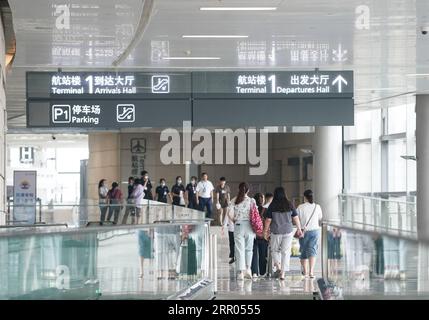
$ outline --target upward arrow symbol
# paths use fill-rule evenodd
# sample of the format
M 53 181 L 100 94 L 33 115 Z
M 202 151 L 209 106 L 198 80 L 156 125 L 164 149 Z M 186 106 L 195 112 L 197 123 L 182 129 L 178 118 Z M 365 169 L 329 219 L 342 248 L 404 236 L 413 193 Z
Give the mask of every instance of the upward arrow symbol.
M 338 83 L 338 92 L 341 93 L 342 91 L 342 84 L 345 83 L 343 84 L 347 85 L 347 80 L 346 82 L 345 78 L 340 75 L 339 75 L 333 80 L 332 85 L 334 85 Z

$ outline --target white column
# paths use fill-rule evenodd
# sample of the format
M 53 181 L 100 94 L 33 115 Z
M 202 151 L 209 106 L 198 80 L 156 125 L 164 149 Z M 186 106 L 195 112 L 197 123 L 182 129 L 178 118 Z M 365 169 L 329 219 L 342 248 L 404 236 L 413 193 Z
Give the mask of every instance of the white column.
M 429 95 L 416 95 L 416 143 L 417 165 L 417 230 L 419 239 L 425 240 L 429 240 Z
M 321 205 L 324 217 L 324 219 L 332 221 L 339 221 L 338 195 L 342 192 L 342 178 L 343 174 L 342 161 L 342 128 L 335 126 L 316 127 L 315 132 L 313 145 L 314 153 L 313 165 L 314 169 L 314 195 L 315 201 Z

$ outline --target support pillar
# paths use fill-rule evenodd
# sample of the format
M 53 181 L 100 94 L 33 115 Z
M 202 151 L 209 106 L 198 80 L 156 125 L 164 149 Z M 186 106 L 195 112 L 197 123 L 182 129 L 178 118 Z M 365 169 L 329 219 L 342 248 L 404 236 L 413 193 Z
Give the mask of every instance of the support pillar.
M 313 145 L 314 153 L 314 157 L 313 161 L 314 165 L 314 197 L 316 202 L 321 205 L 324 220 L 328 220 L 334 222 L 340 221 L 340 217 L 338 201 L 338 196 L 342 191 L 343 174 L 342 161 L 342 128 L 337 126 L 326 126 L 324 127 L 316 127 L 315 132 Z
M 88 143 L 89 155 L 87 171 L 88 193 L 88 205 L 90 205 L 88 215 L 88 219 L 91 221 L 95 221 L 99 219 L 99 211 L 97 206 L 98 202 L 98 184 L 100 179 L 107 179 L 109 189 L 112 182 L 115 181 L 121 184 L 120 177 L 120 134 L 118 133 L 102 132 L 104 133 L 90 133 L 88 136 Z
M 429 162 L 429 95 L 416 95 L 416 144 L 417 166 L 417 228 L 418 238 L 421 240 L 429 240 Z

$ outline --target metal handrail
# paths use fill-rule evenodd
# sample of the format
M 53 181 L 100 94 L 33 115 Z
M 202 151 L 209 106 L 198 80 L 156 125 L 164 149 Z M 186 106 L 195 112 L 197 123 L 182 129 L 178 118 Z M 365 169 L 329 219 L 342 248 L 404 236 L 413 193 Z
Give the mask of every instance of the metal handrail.
M 401 200 L 396 200 L 386 199 L 374 197 L 365 196 L 352 194 L 345 194 L 341 193 L 343 194 L 339 194 L 339 197 L 350 197 L 364 199 L 377 201 L 386 202 L 391 202 L 400 203 L 408 205 L 416 205 L 416 203 L 414 202 L 405 201 Z
M 207 224 L 211 221 L 208 219 L 190 219 L 186 220 L 177 220 L 168 224 L 150 224 L 118 225 L 114 225 L 111 227 L 96 226 L 89 228 L 78 228 L 56 229 L 52 229 L 48 231 L 42 231 L 38 228 L 34 229 L 35 226 L 40 226 L 42 225 L 23 225 L 19 226 L 21 230 L 19 233 L 14 233 L 14 235 L 19 235 L 38 234 L 46 232 L 50 234 L 63 233 L 76 234 L 91 233 L 99 231 L 102 232 L 118 230 L 125 230 L 129 229 L 136 230 L 143 229 L 158 228 L 166 226 L 181 226 L 185 224 L 194 225 L 202 225 Z M 10 236 L 9 232 L 0 232 L 0 237 L 6 236 Z M 42 226 L 53 226 L 55 225 L 46 225 L 46 224 Z M 58 226 L 64 226 L 62 224 Z
M 19 228 L 25 228 L 44 227 L 59 227 L 64 226 L 67 228 L 68 228 L 68 224 L 64 223 L 51 224 L 47 224 L 43 223 L 44 224 L 38 223 L 34 224 L 28 225 L 8 225 L 0 226 L 0 229 Z

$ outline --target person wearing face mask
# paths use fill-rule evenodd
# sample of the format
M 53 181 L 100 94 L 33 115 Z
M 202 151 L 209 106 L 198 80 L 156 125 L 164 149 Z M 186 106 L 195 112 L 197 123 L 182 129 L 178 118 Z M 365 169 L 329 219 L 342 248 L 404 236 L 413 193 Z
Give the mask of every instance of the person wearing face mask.
M 216 205 L 217 211 L 216 218 L 214 222 L 214 223 L 219 225 L 219 226 L 223 225 L 224 217 L 226 216 L 226 212 L 230 201 L 230 192 L 231 194 L 230 188 L 226 183 L 226 179 L 225 177 L 221 177 L 219 181 L 219 185 L 217 186 L 215 190 L 217 201 Z
M 149 175 L 147 171 L 145 170 L 144 169 L 141 173 L 142 177 L 141 182 L 142 180 L 142 184 L 144 191 L 145 194 L 144 199 L 151 200 L 153 200 L 152 188 L 152 184 L 149 178 Z
M 197 178 L 196 176 L 192 176 L 191 178 L 191 182 L 187 184 L 186 189 L 186 198 L 188 202 L 188 208 L 194 209 L 198 209 L 198 206 L 196 196 Z
M 172 201 L 173 205 L 181 206 L 185 206 L 184 196 L 185 190 L 185 188 L 183 184 L 182 183 L 182 178 L 183 177 L 180 176 L 176 177 L 176 184 L 171 188 L 171 192 L 170 196 L 172 197 Z
M 160 179 L 160 184 L 156 189 L 156 200 L 159 202 L 167 203 L 167 197 L 169 193 L 169 189 L 166 185 L 166 180 L 163 178 Z

